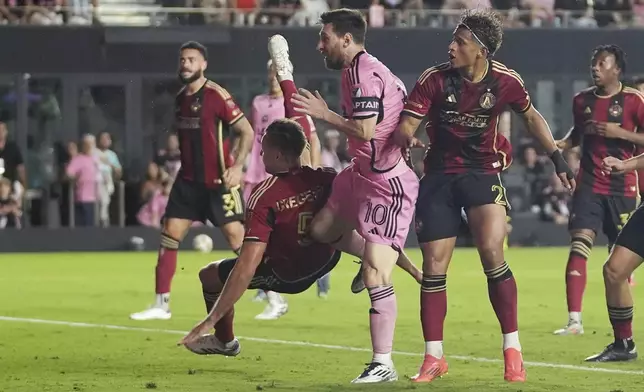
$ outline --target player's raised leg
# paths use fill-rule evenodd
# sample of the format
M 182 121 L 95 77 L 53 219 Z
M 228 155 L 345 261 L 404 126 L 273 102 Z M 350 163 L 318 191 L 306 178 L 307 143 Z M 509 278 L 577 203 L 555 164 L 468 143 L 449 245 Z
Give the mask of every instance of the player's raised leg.
M 158 254 L 157 263 L 155 270 L 155 300 L 152 306 L 141 312 L 131 314 L 130 318 L 134 320 L 150 320 L 157 319 L 166 320 L 171 318 L 170 305 L 169 307 L 170 299 L 171 283 L 176 270 L 178 249 L 181 242 L 192 223 L 192 220 L 175 218 L 165 218 L 161 235 L 161 242 Z
M 215 324 L 215 330 L 214 334 L 206 334 L 194 342 L 185 345 L 188 350 L 200 355 L 217 354 L 227 356 L 235 356 L 239 354 L 241 350 L 240 342 L 235 338 L 233 329 L 234 315 L 234 307 Z M 201 282 L 203 296 L 206 308 L 206 314 L 210 313 L 222 290 L 227 277 L 235 263 L 236 259 L 227 259 L 213 262 L 202 268 L 198 275 Z
M 515 279 L 509 266 L 505 261 L 503 247 L 507 229 L 506 222 L 506 206 L 497 204 L 487 204 L 468 208 L 468 218 L 473 235 L 487 279 L 489 298 L 499 321 L 503 337 L 503 349 L 505 365 L 505 380 L 513 382 L 523 382 L 526 378 L 518 332 L 517 287 Z

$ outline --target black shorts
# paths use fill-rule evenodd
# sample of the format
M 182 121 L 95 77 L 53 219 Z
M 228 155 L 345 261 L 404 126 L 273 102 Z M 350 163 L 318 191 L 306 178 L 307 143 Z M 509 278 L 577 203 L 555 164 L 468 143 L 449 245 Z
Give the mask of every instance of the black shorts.
M 608 238 L 610 244 L 614 243 L 620 231 L 626 223 L 636 207 L 636 198 L 632 197 L 600 195 L 585 189 L 580 189 L 575 192 L 573 197 L 571 209 L 571 217 L 569 223 L 569 230 L 573 230 L 588 229 L 592 230 L 597 234 L 601 230 Z
M 462 207 L 466 211 L 471 207 L 492 204 L 501 205 L 509 209 L 510 205 L 500 178 L 499 174 L 466 173 L 458 174 L 430 173 L 421 178 L 415 214 L 417 239 L 420 244 L 445 238 L 457 237 L 462 220 L 461 213 Z
M 337 264 L 341 257 L 341 252 L 337 251 L 331 256 L 328 262 L 312 274 L 290 281 L 284 280 L 280 277 L 280 273 L 264 260 L 259 264 L 249 285 L 248 289 L 258 289 L 276 292 L 286 294 L 297 294 L 305 291 L 314 284 L 317 280 L 330 272 Z M 224 259 L 219 263 L 218 270 L 218 274 L 221 282 L 225 282 L 230 274 L 238 258 Z
M 632 251 L 644 259 L 644 242 L 642 239 L 642 235 L 644 232 L 644 209 L 641 205 L 635 212 L 631 214 L 630 218 L 619 234 L 615 242 L 615 245 L 624 247 Z
M 177 178 L 172 186 L 164 216 L 164 218 L 176 218 L 203 222 L 210 221 L 214 226 L 221 227 L 228 223 L 238 221 L 243 222 L 244 218 L 244 204 L 239 187 L 227 190 L 223 187 L 213 188 L 208 188 L 203 184 L 179 178 Z

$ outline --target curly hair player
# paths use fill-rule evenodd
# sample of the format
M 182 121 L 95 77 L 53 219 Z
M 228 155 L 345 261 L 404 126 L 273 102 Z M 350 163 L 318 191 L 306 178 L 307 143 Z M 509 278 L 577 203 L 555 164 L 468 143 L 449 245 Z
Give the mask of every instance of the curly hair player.
M 496 131 L 499 117 L 508 106 L 524 120 L 527 129 L 549 154 L 554 164 L 556 173 L 566 187 L 572 191 L 576 187 L 572 172 L 556 146 L 546 121 L 533 106 L 519 74 L 491 58 L 501 45 L 503 33 L 501 18 L 491 10 L 464 12 L 448 46 L 449 62 L 426 70 L 419 78 L 406 103 L 396 137 L 402 147 L 422 147 L 422 143 L 414 136 L 423 118 L 428 117 L 426 129 L 432 146 L 425 159 L 426 174 L 421 180 L 416 209 L 416 229 L 423 256 L 423 280 L 421 290 L 421 321 L 425 344 L 425 358 L 418 374 L 411 379 L 415 382 L 429 382 L 447 373 L 448 365 L 443 354 L 443 328 L 447 310 L 447 273 L 461 221 L 461 208 L 465 209 L 471 230 L 487 280 L 490 301 L 500 323 L 503 336 L 503 349 L 505 364 L 504 380 L 522 382 L 526 379 L 518 332 L 517 309 L 517 287 L 513 274 L 504 257 L 504 240 L 506 236 L 506 217 L 509 204 L 499 175 L 511 162 L 511 147 L 507 139 Z

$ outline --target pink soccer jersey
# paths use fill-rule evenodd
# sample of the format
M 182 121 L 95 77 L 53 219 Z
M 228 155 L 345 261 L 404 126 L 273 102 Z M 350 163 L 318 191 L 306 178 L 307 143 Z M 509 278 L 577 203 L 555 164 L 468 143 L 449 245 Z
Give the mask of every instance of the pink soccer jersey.
M 327 205 L 336 215 L 348 221 L 369 242 L 391 246 L 395 249 L 403 249 L 411 223 L 418 190 L 418 180 L 414 172 L 406 163 L 402 156 L 401 148 L 394 143 L 392 135 L 398 124 L 406 95 L 404 84 L 383 64 L 374 57 L 363 51 L 356 56 L 350 67 L 343 70 L 342 77 L 342 105 L 345 118 L 358 120 L 378 117 L 374 137 L 369 142 L 348 136 L 350 154 L 354 157 L 352 164 L 341 172 L 335 179 Z
M 342 71 L 342 85 L 341 98 L 343 114 L 346 118 L 355 119 L 364 119 L 377 116 L 377 125 L 373 139 L 369 142 L 352 137 L 348 138 L 349 153 L 355 158 L 355 162 L 363 172 L 368 169 L 378 172 L 388 172 L 394 168 L 403 161 L 400 147 L 396 146 L 392 139 L 391 135 L 397 127 L 406 96 L 406 89 L 401 80 L 397 77 L 378 59 L 363 50 L 354 59 L 351 66 Z M 394 177 L 402 170 L 394 170 Z
M 255 97 L 252 104 L 251 118 L 255 136 L 245 177 L 244 199 L 247 200 L 254 186 L 270 176 L 265 170 L 261 155 L 261 141 L 267 127 L 275 120 L 285 118 L 284 96 L 275 96 L 267 94 L 263 94 Z M 316 131 L 311 120 L 311 133 Z

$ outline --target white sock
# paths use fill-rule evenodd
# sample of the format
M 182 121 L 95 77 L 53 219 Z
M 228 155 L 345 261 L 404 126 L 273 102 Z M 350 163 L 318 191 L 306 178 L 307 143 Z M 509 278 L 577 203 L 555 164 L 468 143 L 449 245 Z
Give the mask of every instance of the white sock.
M 429 341 L 425 342 L 425 354 L 436 358 L 439 359 L 443 357 L 443 342 L 441 341 Z
M 278 306 L 285 302 L 281 296 L 281 295 L 273 291 L 265 291 L 269 304 L 273 306 Z
M 160 308 L 164 310 L 169 310 L 170 294 L 171 293 L 164 293 L 162 294 L 156 294 L 156 296 L 155 307 Z
M 506 334 L 503 334 L 503 349 L 504 351 L 509 348 L 513 348 L 521 352 L 522 349 L 519 341 L 519 337 L 518 330 L 514 332 Z
M 393 368 L 393 363 L 392 356 L 391 352 L 386 354 L 378 353 L 374 353 L 372 362 L 374 362 L 382 364 L 387 366 L 391 368 Z
M 569 312 L 569 320 L 574 322 L 575 323 L 581 324 L 581 312 Z

